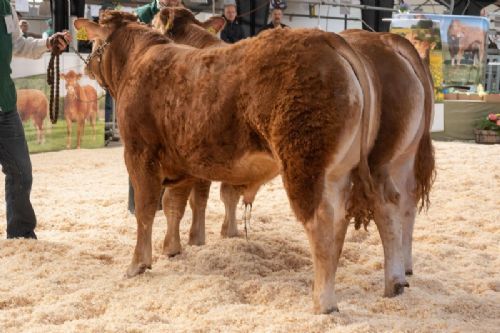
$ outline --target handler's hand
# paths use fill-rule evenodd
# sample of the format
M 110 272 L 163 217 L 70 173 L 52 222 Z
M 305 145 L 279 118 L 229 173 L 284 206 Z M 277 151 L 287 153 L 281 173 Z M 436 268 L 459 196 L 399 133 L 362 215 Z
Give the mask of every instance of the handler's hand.
M 55 47 L 61 51 L 63 51 L 68 45 L 72 38 L 68 31 L 64 31 L 66 32 L 58 32 L 49 37 L 47 41 L 47 46 L 49 50 L 51 50 Z

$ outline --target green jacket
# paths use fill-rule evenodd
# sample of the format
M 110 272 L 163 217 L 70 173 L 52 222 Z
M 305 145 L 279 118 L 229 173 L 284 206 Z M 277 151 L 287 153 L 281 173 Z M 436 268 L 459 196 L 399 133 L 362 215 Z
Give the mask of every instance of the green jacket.
M 152 3 L 139 7 L 136 9 L 136 13 L 140 21 L 145 23 L 148 24 L 152 21 L 154 17 L 159 11 L 157 0 L 153 0 Z
M 0 0 L 0 74 L 0 107 L 3 112 L 11 111 L 15 109 L 16 103 L 16 92 L 14 84 L 10 76 L 11 74 L 11 69 L 10 65 L 12 57 L 12 51 L 13 47 L 11 34 L 8 34 L 5 20 L 5 16 L 12 14 L 10 4 L 8 0 Z
M 41 57 L 47 50 L 46 39 L 23 38 L 20 30 L 17 15 L 12 15 L 13 11 L 11 6 L 9 0 L 0 0 L 0 104 L 1 112 L 9 112 L 15 110 L 16 106 L 16 91 L 14 83 L 11 77 L 11 61 L 13 56 L 35 59 Z M 12 17 L 13 27 L 12 33 L 7 33 L 7 28 L 5 20 L 6 15 Z

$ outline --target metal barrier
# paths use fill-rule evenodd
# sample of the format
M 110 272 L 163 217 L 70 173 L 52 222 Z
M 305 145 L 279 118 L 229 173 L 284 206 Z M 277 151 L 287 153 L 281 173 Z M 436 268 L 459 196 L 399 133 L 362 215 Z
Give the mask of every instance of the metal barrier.
M 491 93 L 500 93 L 500 54 L 494 55 L 489 54 L 487 57 L 486 77 L 485 79 L 485 90 Z

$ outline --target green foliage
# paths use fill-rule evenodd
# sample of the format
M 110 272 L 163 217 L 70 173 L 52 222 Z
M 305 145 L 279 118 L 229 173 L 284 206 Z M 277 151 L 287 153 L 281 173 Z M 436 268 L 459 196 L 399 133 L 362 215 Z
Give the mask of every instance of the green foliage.
M 495 131 L 500 134 L 500 126 L 498 126 L 495 122 L 491 121 L 487 118 L 484 118 L 482 119 L 476 123 L 476 129 L 483 130 L 490 130 Z

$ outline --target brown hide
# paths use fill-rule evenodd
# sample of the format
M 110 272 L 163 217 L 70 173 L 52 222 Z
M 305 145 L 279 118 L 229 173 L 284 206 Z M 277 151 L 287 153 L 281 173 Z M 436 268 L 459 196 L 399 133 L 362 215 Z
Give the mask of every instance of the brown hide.
M 45 95 L 42 91 L 34 89 L 19 89 L 17 92 L 17 109 L 23 122 L 24 122 L 32 118 L 33 124 L 37 131 L 37 143 L 41 144 L 44 140 L 44 133 L 43 122 L 47 115 L 48 111 L 48 101 Z
M 199 48 L 221 47 L 229 45 L 207 31 L 214 25 L 219 26 L 220 22 L 224 20 L 222 17 L 214 16 L 204 22 L 199 22 L 189 10 L 182 8 L 168 8 L 161 11 L 156 17 L 157 18 L 155 28 L 159 30 L 170 37 L 178 43 L 193 46 Z M 358 63 L 358 67 L 363 69 L 358 71 L 366 72 L 371 77 L 370 81 L 375 83 L 369 87 L 364 87 L 368 93 L 364 97 L 371 96 L 372 101 L 365 100 L 366 104 L 376 105 L 379 93 L 378 88 L 378 80 L 372 68 L 366 67 L 365 64 Z M 370 119 L 364 122 L 365 125 L 371 124 L 371 128 L 365 128 L 364 130 L 369 137 L 363 146 L 364 151 L 368 151 L 372 146 L 366 142 L 373 142 L 377 131 L 379 115 L 375 113 L 380 111 L 378 110 L 369 114 Z M 368 205 L 366 193 L 373 191 L 369 188 L 360 188 L 358 193 L 352 193 L 353 198 L 350 199 L 354 201 L 362 200 L 364 205 Z M 366 182 L 359 180 L 358 185 L 365 186 Z M 361 163 L 360 168 L 369 168 Z M 358 169 L 354 175 L 358 174 Z M 360 173 L 366 173 L 366 170 Z
M 107 69 L 113 57 L 113 65 L 123 70 L 104 73 L 102 81 L 107 84 L 119 103 L 118 120 L 127 155 L 136 164 L 154 164 L 162 167 L 159 171 L 160 180 L 192 177 L 223 181 L 233 184 L 250 186 L 254 181 L 232 172 L 235 162 L 246 154 L 259 152 L 274 156 L 280 161 L 285 179 L 293 182 L 285 181 L 290 198 L 299 199 L 291 203 L 301 222 L 311 217 L 320 200 L 324 170 L 338 148 L 340 135 L 346 130 L 346 124 L 358 117 L 363 97 L 355 94 L 352 68 L 328 44 L 334 36 L 317 31 L 281 31 L 265 33 L 258 39 L 223 50 L 196 50 L 171 44 L 167 40 L 139 25 L 130 24 L 126 28 L 113 31 L 113 41 L 99 65 Z M 90 72 L 99 73 L 102 69 L 94 64 Z M 347 48 L 341 41 L 333 40 L 338 48 Z M 164 84 L 168 84 L 172 91 L 165 91 Z M 169 161 L 160 164 L 152 161 Z
M 90 85 L 81 86 L 78 82 L 82 75 L 70 70 L 65 74 L 61 74 L 61 78 L 66 82 L 66 91 L 67 91 L 64 108 L 64 115 L 67 127 L 67 148 L 71 148 L 71 136 L 72 124 L 74 121 L 77 125 L 77 148 L 80 148 L 82 137 L 84 134 L 84 129 L 85 123 L 88 119 L 92 127 L 95 141 L 95 126 L 97 118 L 98 102 L 96 89 Z
M 135 193 L 137 225 L 137 241 L 132 262 L 127 271 L 128 277 L 142 273 L 152 265 L 152 226 L 161 185 L 168 184 L 163 202 L 168 221 L 179 221 L 184 211 L 190 188 L 182 184 L 191 184 L 198 179 L 221 181 L 240 188 L 250 197 L 261 185 L 280 173 L 292 208 L 298 219 L 303 223 L 311 245 L 315 270 L 313 297 L 315 312 L 328 313 L 335 310 L 334 277 L 345 234 L 345 201 L 350 192 L 349 179 L 352 169 L 356 167 L 366 195 L 371 196 L 371 178 L 368 168 L 367 155 L 377 128 L 372 122 L 379 107 L 377 93 L 372 81 L 373 75 L 343 39 L 337 35 L 316 30 L 274 29 L 227 47 L 201 50 L 175 44 L 163 35 L 135 22 L 136 16 L 124 13 L 110 12 L 104 15 L 100 26 L 86 20 L 76 20 L 75 27 L 86 27 L 90 38 L 95 40 L 93 57 L 86 69 L 102 84 L 107 86 L 117 102 L 117 116 L 124 145 L 125 162 Z M 169 239 L 165 238 L 164 248 L 169 246 Z
M 403 137 L 411 125 L 410 120 L 415 115 L 423 114 L 422 119 L 424 130 L 415 137 L 416 142 L 423 142 L 418 150 L 417 157 L 415 176 L 417 180 L 416 201 L 421 200 L 422 205 L 428 205 L 430 188 L 434 179 L 435 163 L 432 145 L 429 132 L 431 125 L 434 100 L 432 79 L 427 65 L 422 62 L 412 46 L 406 39 L 392 33 L 373 33 L 352 29 L 341 33 L 351 46 L 365 56 L 367 61 L 371 62 L 376 69 L 382 85 L 382 109 L 379 133 L 369 158 L 370 168 L 374 174 L 378 174 L 381 167 L 398 158 L 398 154 L 405 155 L 406 151 L 398 152 L 397 149 Z M 416 106 L 420 100 L 424 100 L 424 108 L 420 109 Z
M 430 129 L 433 106 L 433 100 L 432 79 L 428 70 L 407 40 L 397 35 L 388 33 L 369 33 L 365 31 L 352 29 L 342 32 L 341 36 L 363 57 L 365 64 L 375 71 L 377 78 L 376 82 L 382 82 L 382 109 L 380 123 L 380 129 L 378 133 L 376 143 L 370 154 L 370 168 L 372 173 L 380 175 L 379 182 L 386 183 L 387 174 L 383 169 L 398 159 L 400 155 L 408 152 L 396 150 L 402 149 L 401 145 L 413 115 L 425 114 L 422 118 L 425 127 L 424 134 L 420 133 L 414 140 L 418 141 L 426 141 L 419 150 L 421 154 L 419 161 L 417 179 L 416 200 L 428 205 L 430 188 L 434 177 L 434 159 L 432 145 L 429 138 L 425 139 Z M 169 31 L 166 31 L 176 42 L 200 48 L 207 47 L 220 47 L 226 44 L 202 28 L 205 23 L 200 22 L 188 11 L 183 9 L 162 10 L 158 16 L 163 23 L 168 22 Z M 351 204 L 351 215 L 356 217 L 358 225 L 362 223 L 367 224 L 374 208 L 362 200 L 363 195 L 354 195 Z M 397 191 L 392 186 L 385 186 L 387 192 L 385 196 L 391 201 L 396 201 L 398 197 Z M 419 100 L 425 100 L 425 107 L 421 109 L 417 107 Z M 428 60 L 430 45 L 425 51 Z
M 357 227 L 368 223 L 371 218 L 375 219 L 384 246 L 385 268 L 385 296 L 393 296 L 402 292 L 407 284 L 405 274 L 412 274 L 412 238 L 417 202 L 421 201 L 423 207 L 429 205 L 429 193 L 434 177 L 434 154 L 429 132 L 433 106 L 433 83 L 428 69 L 408 41 L 397 35 L 384 33 L 370 33 L 360 30 L 348 30 L 341 34 L 361 56 L 366 66 L 372 69 L 373 80 L 382 86 L 382 103 L 381 124 L 376 143 L 370 154 L 370 169 L 375 178 L 374 186 L 379 194 L 372 202 L 367 202 L 363 194 L 362 181 L 357 173 L 353 173 L 351 178 L 353 183 L 349 210 L 349 214 L 355 218 Z M 162 21 L 170 20 L 168 34 L 178 42 L 198 47 L 221 47 L 220 43 L 202 28 L 202 23 L 198 22 L 190 12 L 170 9 L 163 15 Z M 222 230 L 235 230 L 234 213 L 236 203 L 235 192 L 228 185 L 222 184 L 221 194 L 227 210 Z M 372 96 L 379 93 L 375 90 L 371 90 Z M 426 51 L 428 57 L 429 47 Z
M 486 42 L 485 37 L 485 33 L 481 28 L 464 24 L 458 20 L 452 20 L 447 32 L 448 36 L 448 44 L 452 65 L 460 65 L 466 51 L 473 54 L 474 65 L 482 63 L 484 60 L 484 55 Z

